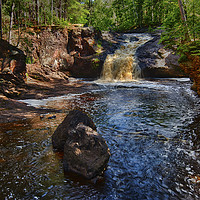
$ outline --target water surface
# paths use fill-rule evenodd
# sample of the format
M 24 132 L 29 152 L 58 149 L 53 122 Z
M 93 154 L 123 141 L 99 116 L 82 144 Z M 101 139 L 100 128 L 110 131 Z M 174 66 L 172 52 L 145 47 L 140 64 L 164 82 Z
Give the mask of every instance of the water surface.
M 1 153 L 0 162 L 0 177 L 1 199 L 68 199 L 72 200 L 83 199 L 104 199 L 108 200 L 117 199 L 159 199 L 200 199 L 200 165 L 199 106 L 199 100 L 190 89 L 191 83 L 186 79 L 157 79 L 150 81 L 145 80 L 135 82 L 97 83 L 91 86 L 86 93 L 63 96 L 58 98 L 50 98 L 43 101 L 37 100 L 25 100 L 28 104 L 40 107 L 61 109 L 62 113 L 49 113 L 57 118 L 38 117 L 28 121 L 22 121 L 10 124 L 2 124 L 0 134 L 1 141 L 0 146 Z M 98 131 L 106 140 L 111 152 L 111 156 L 104 180 L 96 185 L 89 183 L 78 178 L 72 178 L 63 174 L 62 156 L 53 152 L 51 142 L 51 136 L 58 125 L 71 109 L 80 109 L 86 112 L 95 122 Z

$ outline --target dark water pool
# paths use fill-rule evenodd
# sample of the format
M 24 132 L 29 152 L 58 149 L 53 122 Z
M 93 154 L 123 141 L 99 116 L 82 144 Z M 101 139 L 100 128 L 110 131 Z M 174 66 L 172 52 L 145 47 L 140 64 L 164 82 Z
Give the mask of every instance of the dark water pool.
M 41 118 L 36 118 L 29 121 L 25 121 L 9 124 L 2 124 L 0 134 L 0 148 L 1 152 L 0 163 L 0 199 L 68 199 L 72 200 L 81 199 L 105 199 L 109 200 L 120 199 L 136 199 L 140 200 L 147 199 L 157 200 L 170 199 L 200 199 L 200 145 L 199 100 L 190 90 L 190 83 L 182 79 L 176 80 L 167 80 L 163 79 L 162 80 L 131 82 L 133 83 L 117 83 L 107 84 L 99 83 L 95 86 L 91 86 L 86 93 L 56 98 L 52 98 L 42 101 L 30 100 L 26 102 L 39 106 L 61 109 L 62 113 L 55 113 L 56 119 Z M 52 149 L 51 140 L 51 136 L 58 125 L 69 111 L 76 108 L 83 110 L 94 120 L 99 132 L 106 140 L 111 152 L 111 156 L 105 176 L 104 180 L 96 185 L 74 178 L 64 175 L 62 165 L 62 155 L 55 154 Z

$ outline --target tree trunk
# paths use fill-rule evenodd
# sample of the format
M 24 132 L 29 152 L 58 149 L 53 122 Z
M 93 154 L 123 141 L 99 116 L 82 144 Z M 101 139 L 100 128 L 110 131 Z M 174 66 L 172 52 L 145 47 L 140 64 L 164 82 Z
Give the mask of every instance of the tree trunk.
M 62 0 L 59 0 L 59 19 L 61 19 L 62 15 Z
M 180 0 L 178 0 L 179 7 L 181 16 L 181 18 L 186 29 L 185 38 L 185 40 L 190 40 L 188 30 L 187 24 L 187 20 L 185 12 L 182 1 Z
M 17 45 L 18 47 L 20 40 L 20 29 L 21 25 L 20 12 L 21 11 L 20 2 L 18 2 L 18 39 L 16 47 Z M 26 21 L 26 20 L 25 19 L 25 21 Z M 25 22 L 25 24 L 26 24 L 26 23 Z
M 15 4 L 13 1 L 12 6 L 10 17 L 10 22 L 9 33 L 9 37 L 8 42 L 11 43 L 12 37 L 12 32 L 13 22 L 13 18 L 14 12 Z
M 38 26 L 39 24 L 39 0 L 35 0 L 35 8 L 36 18 L 36 22 Z
M 183 22 L 186 22 L 187 21 L 184 8 L 181 0 L 178 0 L 179 7 L 181 15 L 181 18 Z
M 53 0 L 51 0 L 51 26 L 53 23 Z
M 0 39 L 2 39 L 2 0 L 0 0 Z
M 64 10 L 63 17 L 65 21 L 67 18 L 67 2 L 65 2 L 64 6 Z
M 29 13 L 28 11 L 29 17 L 29 21 L 32 22 L 33 16 L 32 18 L 32 13 L 31 10 L 32 12 L 32 7 L 34 7 L 30 4 L 32 3 L 29 3 Z

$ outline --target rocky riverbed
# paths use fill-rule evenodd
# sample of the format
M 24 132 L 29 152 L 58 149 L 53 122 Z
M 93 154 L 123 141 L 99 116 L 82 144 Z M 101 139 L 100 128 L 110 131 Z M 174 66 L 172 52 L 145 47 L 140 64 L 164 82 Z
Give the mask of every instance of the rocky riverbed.
M 123 34 L 107 32 L 102 33 L 88 27 L 74 27 L 70 29 L 55 29 L 52 27 L 41 30 L 29 30 L 33 32 L 26 36 L 30 44 L 28 46 L 21 43 L 18 48 L 2 40 L 0 47 L 0 80 L 1 84 L 0 89 L 0 122 L 6 122 L 13 121 L 25 118 L 30 118 L 34 116 L 48 111 L 38 109 L 31 107 L 27 107 L 27 105 L 16 100 L 18 99 L 40 99 L 52 96 L 57 96 L 72 93 L 77 93 L 88 89 L 89 85 L 70 77 L 92 78 L 96 79 L 100 77 L 104 62 L 108 54 L 113 54 L 116 49 L 125 44 Z M 142 74 L 144 78 L 149 77 L 183 77 L 184 73 L 180 73 L 180 69 L 177 61 L 178 57 L 169 50 L 165 50 L 163 45 L 159 44 L 159 34 L 157 33 L 151 36 L 154 38 L 137 49 L 138 64 L 142 70 Z M 32 53 L 26 51 L 26 47 L 30 49 Z M 27 60 L 31 60 L 31 64 L 26 64 Z

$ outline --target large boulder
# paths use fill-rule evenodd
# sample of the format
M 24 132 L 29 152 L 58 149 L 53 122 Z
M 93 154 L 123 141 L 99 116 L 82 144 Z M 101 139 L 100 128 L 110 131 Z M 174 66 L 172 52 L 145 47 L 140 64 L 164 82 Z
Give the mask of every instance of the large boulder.
M 64 120 L 58 127 L 52 136 L 52 140 L 53 148 L 58 151 L 64 151 L 64 159 L 63 157 L 64 170 L 67 172 L 73 172 L 83 176 L 88 179 L 92 179 L 102 175 L 105 169 L 110 156 L 109 150 L 107 145 L 105 141 L 100 134 L 96 133 L 96 128 L 94 124 L 90 118 L 84 113 L 78 110 L 75 110 L 70 112 Z
M 183 77 L 187 76 L 185 74 L 180 67 L 178 62 L 179 56 L 175 54 L 173 54 L 172 50 L 166 49 L 165 50 L 164 45 L 159 43 L 160 39 L 160 35 L 157 35 L 153 37 L 154 38 L 137 49 L 138 64 L 142 70 L 142 73 L 143 77 L 165 78 L 174 77 Z
M 108 147 L 106 144 L 105 140 L 94 130 L 88 126 L 86 126 L 81 123 L 79 123 L 74 130 L 73 136 L 72 137 L 68 137 L 64 147 L 64 157 L 63 162 L 64 166 L 64 170 L 69 172 L 73 172 L 83 176 L 88 179 L 92 179 L 98 176 L 101 176 L 106 168 L 110 155 Z
M 74 110 L 70 112 L 63 121 L 57 128 L 52 137 L 52 140 L 53 148 L 58 151 L 64 151 L 64 146 L 68 137 L 73 137 L 74 133 L 74 131 L 79 123 L 81 123 L 92 128 L 94 130 L 96 130 L 96 127 L 91 119 L 84 113 L 78 110 Z

